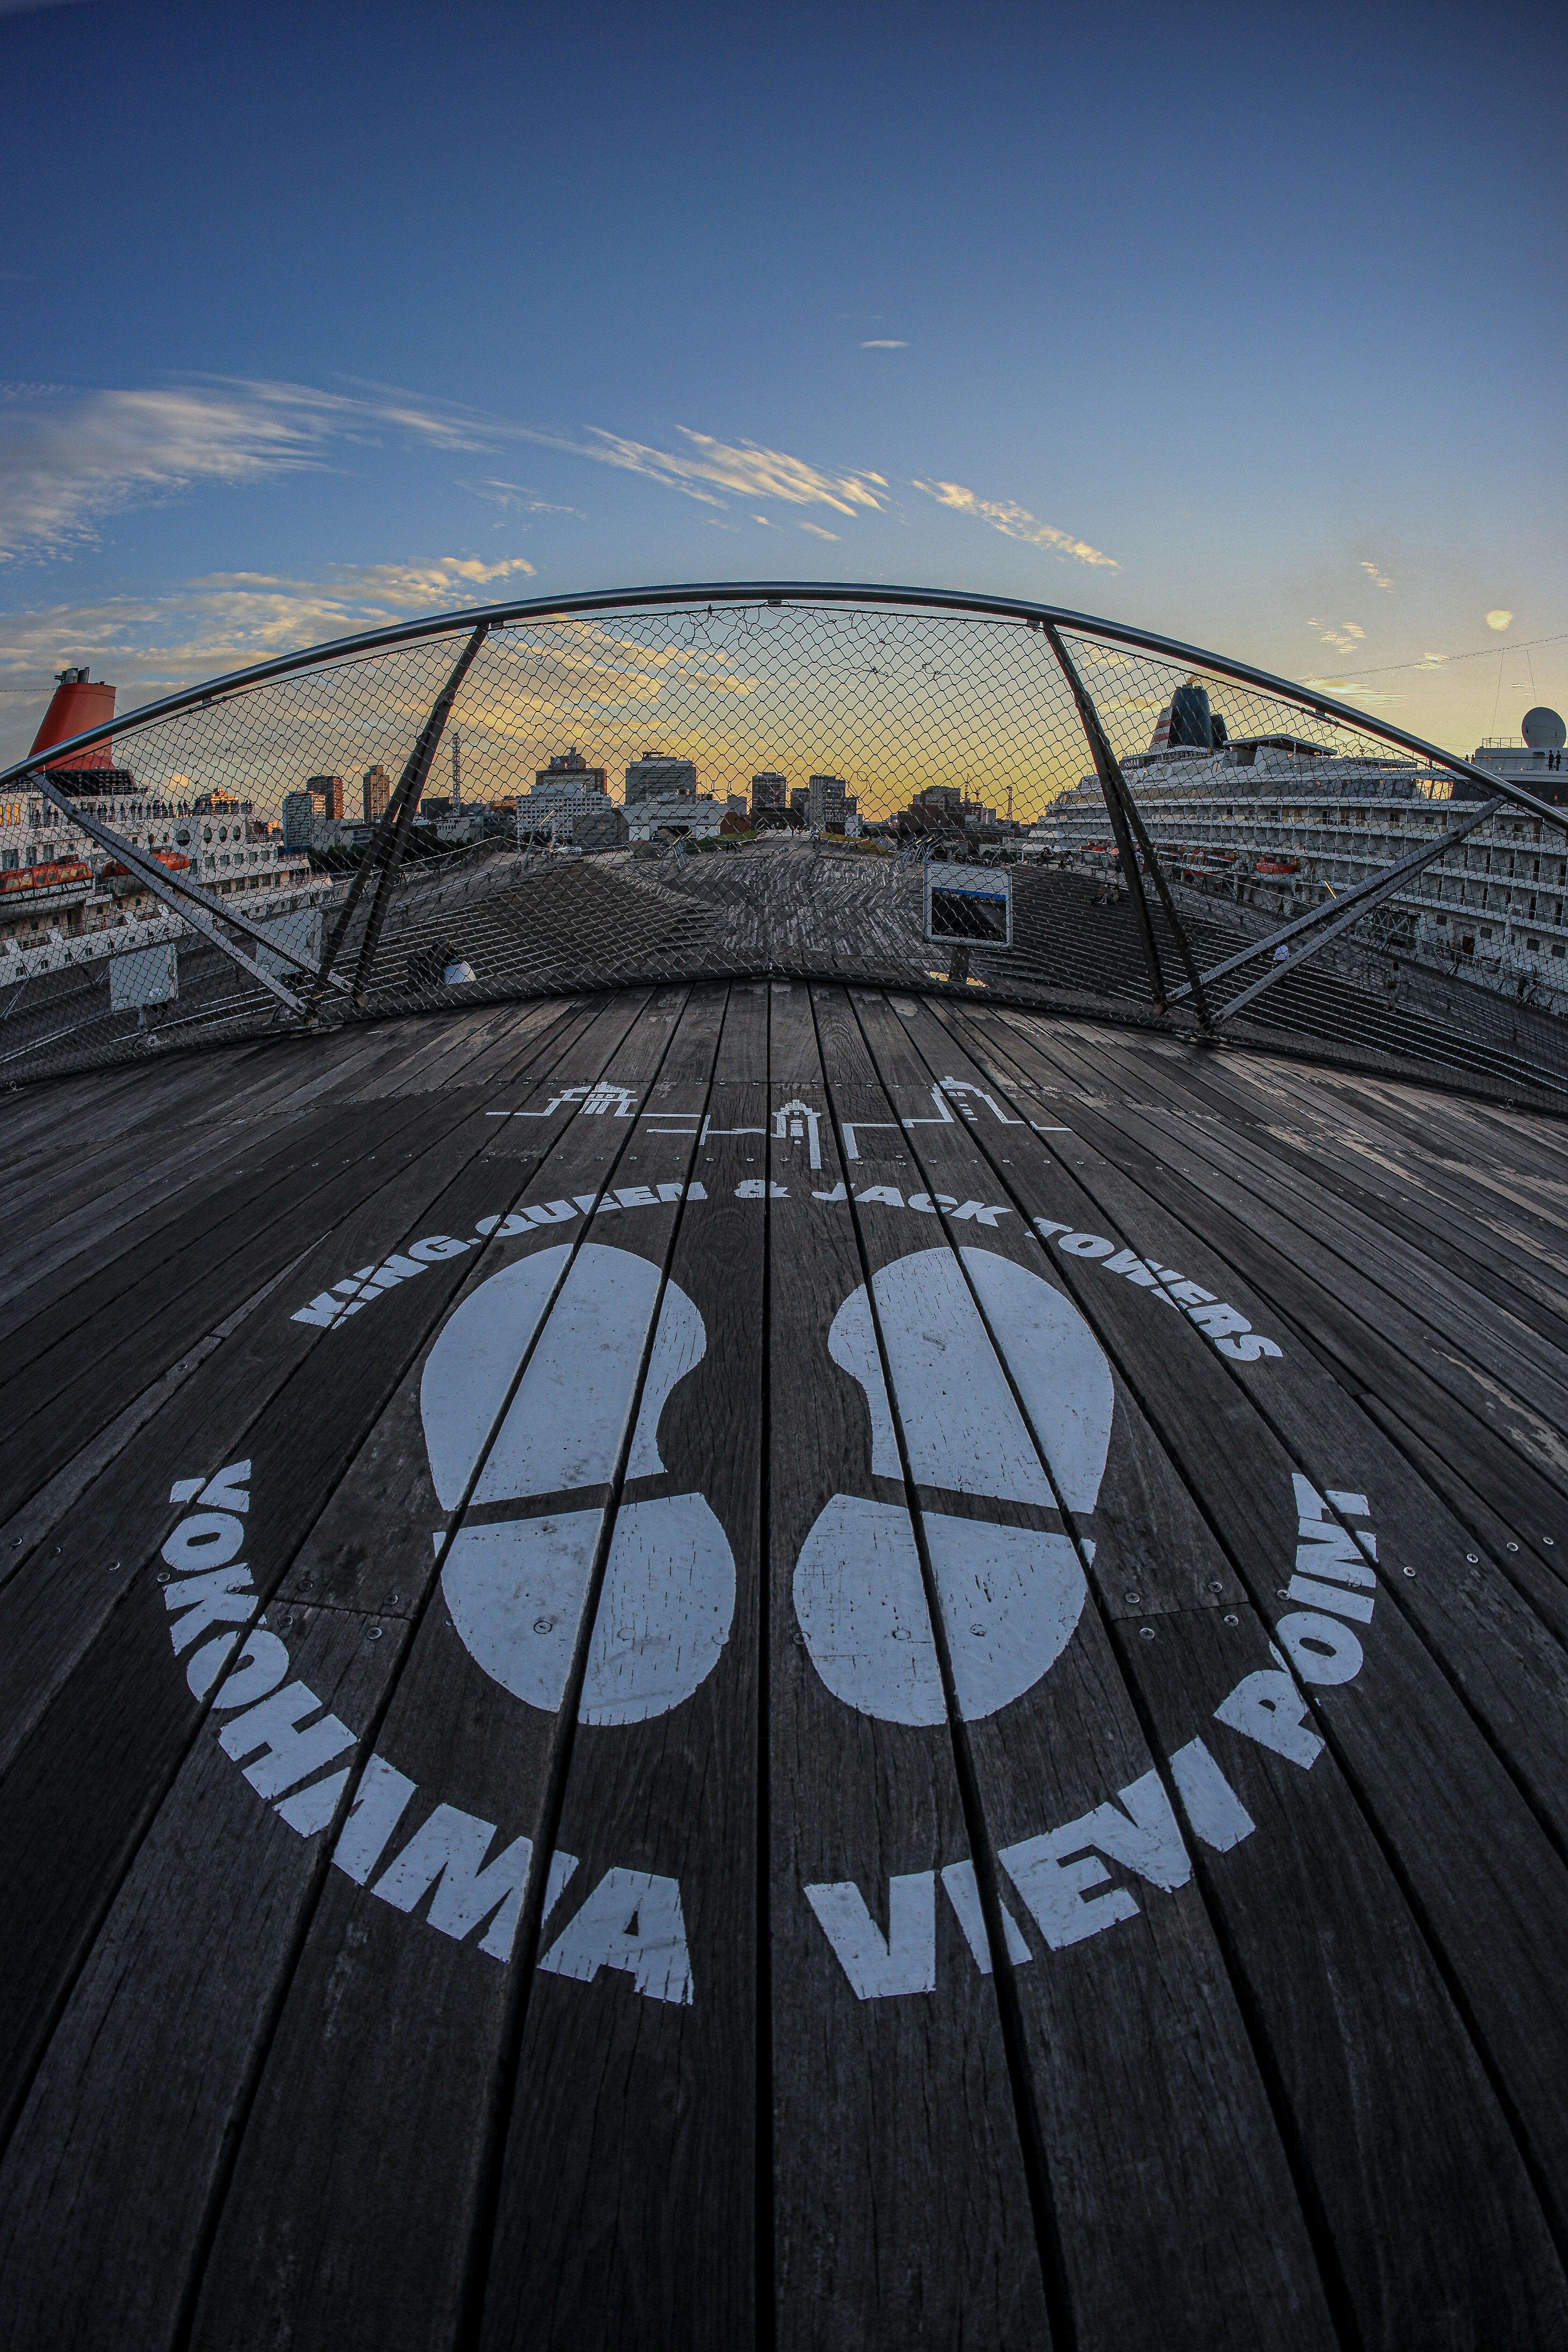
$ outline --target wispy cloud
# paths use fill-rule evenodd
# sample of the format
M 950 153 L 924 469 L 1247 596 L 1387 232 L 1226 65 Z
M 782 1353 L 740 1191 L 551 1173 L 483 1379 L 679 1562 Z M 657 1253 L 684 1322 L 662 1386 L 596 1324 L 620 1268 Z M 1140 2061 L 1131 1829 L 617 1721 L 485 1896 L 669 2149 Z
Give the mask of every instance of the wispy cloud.
M 458 486 L 472 495 L 496 506 L 505 514 L 546 515 L 562 515 L 584 519 L 582 509 L 574 506 L 554 503 L 542 499 L 530 487 L 494 478 L 488 478 L 475 481 L 461 481 Z
M 801 522 L 796 527 L 803 531 L 817 537 L 823 540 L 837 542 L 840 538 L 840 534 L 811 522 Z
M 860 348 L 864 350 L 903 350 L 909 347 L 906 341 L 891 339 L 870 339 L 862 341 Z
M 119 510 L 207 484 L 241 485 L 321 465 L 330 440 L 365 441 L 396 431 L 439 448 L 469 451 L 487 446 L 485 421 L 386 391 L 334 394 L 288 383 L 237 383 L 135 390 L 14 385 L 0 390 L 0 557 L 62 554 L 93 541 L 103 520 Z
M 801 458 L 747 441 L 731 445 L 689 428 L 679 428 L 689 449 L 665 452 L 595 426 L 586 428 L 590 437 L 583 441 L 521 425 L 515 429 L 523 438 L 648 478 L 709 505 L 722 504 L 719 492 L 729 491 L 747 499 L 771 499 L 795 505 L 822 504 L 849 519 L 858 511 L 881 509 L 888 486 L 884 478 L 868 471 L 831 472 Z
M 68 662 L 87 662 L 121 685 L 121 711 L 138 698 L 137 689 L 164 689 L 416 613 L 495 601 L 507 582 L 532 577 L 534 566 L 515 555 L 494 562 L 451 556 L 416 562 L 334 568 L 323 580 L 242 572 L 206 575 L 158 596 L 66 604 L 0 616 L 0 682 L 46 674 Z
M 1324 624 L 1315 619 L 1309 619 L 1307 625 L 1318 634 L 1320 641 L 1346 655 L 1352 654 L 1365 638 L 1366 633 L 1357 623 L 1348 621 L 1336 625 Z
M 1119 568 L 1117 560 L 1068 533 L 1039 520 L 1014 501 L 984 499 L 972 490 L 953 483 L 917 479 L 913 486 L 948 508 L 984 521 L 1005 535 L 1051 551 L 1094 567 Z
M 1391 579 L 1383 573 L 1375 564 L 1366 560 L 1362 560 L 1359 566 L 1369 577 L 1374 585 L 1384 591 L 1392 591 L 1394 583 Z
M 835 469 L 752 441 L 731 442 L 683 426 L 678 446 L 663 450 L 595 425 L 564 434 L 364 383 L 332 391 L 288 383 L 201 381 L 139 391 L 15 384 L 0 388 L 0 558 L 62 556 L 93 542 L 107 519 L 122 509 L 213 485 L 241 486 L 335 463 L 334 450 L 398 437 L 417 446 L 456 454 L 491 453 L 523 441 L 642 476 L 716 510 L 731 498 L 826 509 L 845 519 L 881 511 L 889 502 L 887 478 L 868 469 Z M 531 487 L 498 475 L 474 474 L 458 485 L 510 516 L 578 515 L 581 509 L 542 498 Z
M 1367 704 L 1396 703 L 1407 699 L 1404 695 L 1366 687 L 1352 679 L 1313 677 L 1302 679 L 1301 684 L 1307 688 Z

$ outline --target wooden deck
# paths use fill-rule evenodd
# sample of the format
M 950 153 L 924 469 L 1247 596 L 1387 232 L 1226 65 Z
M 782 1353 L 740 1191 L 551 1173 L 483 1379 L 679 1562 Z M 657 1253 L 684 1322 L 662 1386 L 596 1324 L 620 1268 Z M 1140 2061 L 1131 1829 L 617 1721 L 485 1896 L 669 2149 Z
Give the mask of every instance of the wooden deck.
M 38 1087 L 3 1109 L 5 1412 L 0 1427 L 0 1883 L 5 1888 L 0 2345 L 187 2352 L 1046 2347 L 1072 2352 L 1541 2347 L 1568 2342 L 1568 1128 L 1412 1087 L 971 1003 L 780 982 L 636 991 L 430 1017 Z

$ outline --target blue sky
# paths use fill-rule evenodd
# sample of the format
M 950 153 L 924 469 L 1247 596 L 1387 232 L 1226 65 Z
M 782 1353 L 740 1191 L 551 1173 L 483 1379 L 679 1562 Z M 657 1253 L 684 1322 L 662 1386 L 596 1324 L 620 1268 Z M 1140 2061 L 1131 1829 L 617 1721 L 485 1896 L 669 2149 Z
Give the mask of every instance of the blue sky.
M 1564 520 L 1564 17 L 1544 7 L 1077 10 L 994 6 L 648 10 L 76 4 L 0 9 L 7 114 L 0 299 L 8 386 L 0 409 L 0 670 L 26 684 L 72 658 L 121 683 L 122 709 L 149 691 L 364 624 L 479 599 L 678 579 L 858 578 L 996 589 L 1134 620 L 1302 677 L 1344 680 L 1367 709 L 1463 750 L 1542 698 L 1568 709 Z M 37 709 L 26 694 L 0 696 L 0 742 L 13 746 Z

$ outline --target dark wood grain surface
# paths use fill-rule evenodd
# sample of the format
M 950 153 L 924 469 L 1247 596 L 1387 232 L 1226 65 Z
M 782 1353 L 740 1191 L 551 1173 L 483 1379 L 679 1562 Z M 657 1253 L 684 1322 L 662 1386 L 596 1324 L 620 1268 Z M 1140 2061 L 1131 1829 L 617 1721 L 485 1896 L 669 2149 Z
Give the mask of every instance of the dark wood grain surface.
M 918 993 L 749 980 L 478 1008 L 49 1083 L 0 1108 L 0 2346 L 214 2352 L 573 2352 L 1055 2346 L 1058 2352 L 1490 2352 L 1568 2340 L 1568 1131 L 1548 1119 L 1300 1062 Z

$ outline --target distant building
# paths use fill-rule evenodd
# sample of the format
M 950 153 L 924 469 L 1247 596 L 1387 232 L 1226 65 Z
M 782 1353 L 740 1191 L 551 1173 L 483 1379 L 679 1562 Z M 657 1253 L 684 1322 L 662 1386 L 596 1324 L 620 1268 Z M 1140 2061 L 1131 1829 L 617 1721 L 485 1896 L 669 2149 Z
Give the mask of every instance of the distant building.
M 303 849 L 310 846 L 312 829 L 326 814 L 323 794 L 315 786 L 321 780 L 312 780 L 311 787 L 285 795 L 281 805 L 285 845 L 291 849 Z
M 607 771 L 602 766 L 589 766 L 575 745 L 551 759 L 545 769 L 535 772 L 532 791 L 517 798 L 516 822 L 519 834 L 547 832 L 552 841 L 588 848 L 622 846 L 626 839 L 625 819 L 607 793 Z
M 606 793 L 607 787 L 607 772 L 603 766 L 588 766 L 574 744 L 565 753 L 552 757 L 544 770 L 534 772 L 533 793 L 556 792 L 575 794 L 584 792 Z
M 663 835 L 701 837 L 718 834 L 730 812 L 721 809 L 712 797 L 690 795 L 660 800 L 644 800 L 625 812 L 631 841 L 652 841 Z
M 386 814 L 393 788 L 391 781 L 384 766 L 378 763 L 365 772 L 363 781 L 363 815 L 365 823 L 374 823 Z
M 914 793 L 908 807 L 896 813 L 889 822 L 896 830 L 927 833 L 952 834 L 996 824 L 995 812 L 967 802 L 959 787 L 932 785 Z
M 320 795 L 322 802 L 321 814 L 330 819 L 342 820 L 344 816 L 344 780 L 339 775 L 308 777 L 304 789 L 308 793 Z
M 628 764 L 626 771 L 625 803 L 628 811 L 645 801 L 672 802 L 696 799 L 698 779 L 695 765 L 690 761 L 645 751 L 638 760 Z
M 807 819 L 809 808 L 809 791 L 806 786 L 791 789 L 789 795 L 789 811 L 804 822 Z
M 582 810 L 573 815 L 571 838 L 574 845 L 584 850 L 617 849 L 626 847 L 631 835 L 625 812 L 605 794 L 597 807 Z
M 842 832 L 847 816 L 857 810 L 857 799 L 848 793 L 845 779 L 826 774 L 813 774 L 807 782 L 806 815 L 808 825 L 815 832 Z
M 763 772 L 752 777 L 752 812 L 753 815 L 764 810 L 783 812 L 788 806 L 787 777 L 776 772 Z

